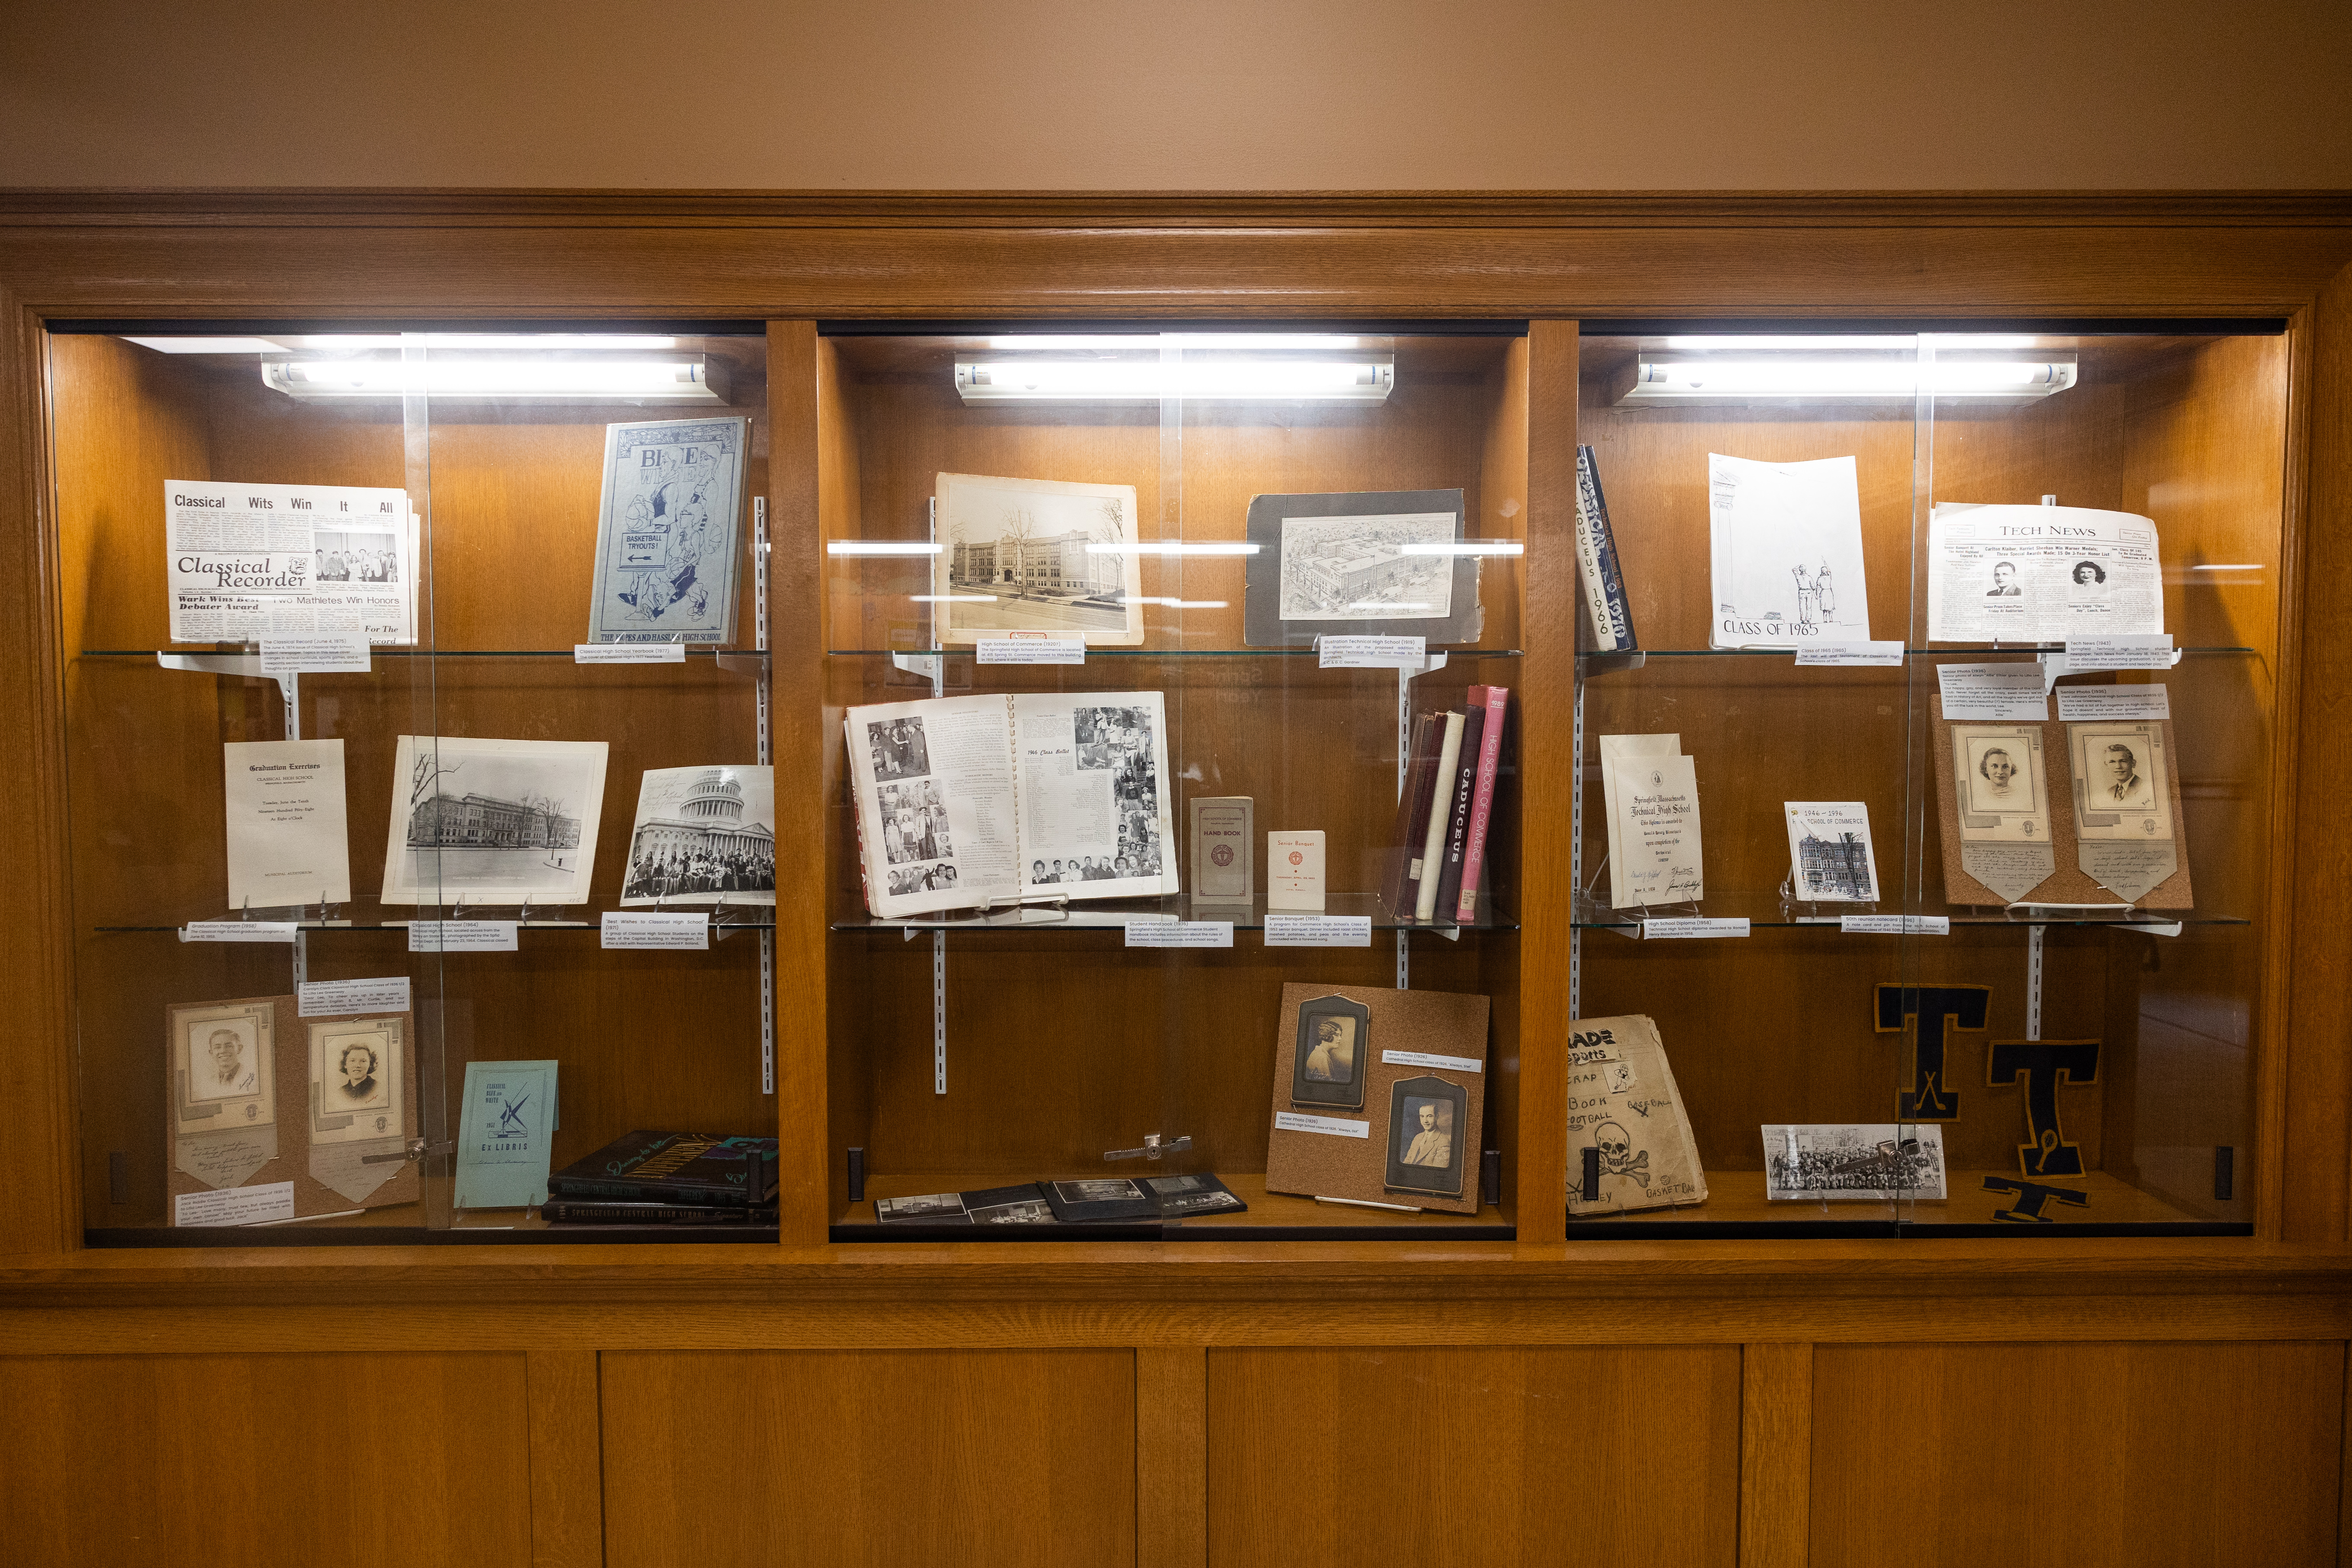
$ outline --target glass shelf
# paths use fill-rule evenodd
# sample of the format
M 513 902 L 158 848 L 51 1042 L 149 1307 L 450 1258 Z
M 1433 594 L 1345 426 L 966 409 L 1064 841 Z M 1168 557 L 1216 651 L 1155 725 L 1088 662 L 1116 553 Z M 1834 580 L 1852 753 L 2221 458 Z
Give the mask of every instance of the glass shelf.
M 1835 934 L 1844 915 L 1898 916 L 1907 912 L 1948 919 L 1952 927 L 2107 926 L 2126 929 L 2170 926 L 2247 926 L 2250 918 L 2200 910 L 2080 909 L 2053 906 L 2017 906 L 2003 908 L 1953 906 L 1932 911 L 1906 911 L 1888 904 L 1785 903 L 1776 892 L 1732 892 L 1712 895 L 1700 903 L 1612 910 L 1596 899 L 1578 898 L 1572 921 L 1578 928 L 1638 934 L 1643 919 L 1747 919 L 1752 928 L 1822 929 Z
M 1087 660 L 1118 658 L 1314 658 L 1319 651 L 1313 647 L 1166 648 L 1162 647 L 1091 647 L 1087 648 Z M 917 657 L 943 654 L 950 658 L 973 658 L 975 650 L 969 647 L 887 648 L 830 648 L 826 653 L 839 658 Z M 1524 658 L 1524 649 L 1438 647 L 1428 649 L 1433 654 L 1453 658 Z
M 1055 911 L 1054 906 L 1034 904 L 981 914 L 961 910 L 890 921 L 861 915 L 833 920 L 829 928 L 835 932 L 865 931 L 973 931 L 1085 934 L 1120 931 L 1130 920 L 1151 919 L 1232 922 L 1237 931 L 1264 930 L 1267 912 L 1262 899 L 1245 908 L 1238 903 L 1195 905 L 1187 894 L 1154 900 L 1128 900 Z M 1509 911 L 1491 911 L 1465 926 L 1436 922 L 1418 922 L 1391 914 L 1375 893 L 1330 894 L 1322 911 L 1275 910 L 1278 914 L 1369 917 L 1373 931 L 1418 931 L 1454 939 L 1463 932 L 1517 931 L 1517 919 Z
M 371 658 L 574 658 L 573 647 L 550 648 L 484 649 L 429 648 L 378 647 L 371 649 Z M 188 647 L 133 649 L 82 649 L 79 658 L 152 659 L 160 656 L 215 658 L 233 657 L 257 657 L 259 649 L 252 645 L 225 647 Z M 701 657 L 716 657 L 723 665 L 741 659 L 767 663 L 772 657 L 771 651 L 706 645 L 685 645 L 689 661 Z M 610 668 L 658 668 L 657 664 L 615 661 Z M 598 645 L 603 646 L 661 646 L 665 645 Z
M 1771 658 L 1793 660 L 1797 650 L 1786 648 L 1643 648 L 1615 652 L 1580 650 L 1575 657 L 1581 662 L 1606 664 L 1631 660 L 1636 654 L 1651 658 Z M 2017 655 L 2063 652 L 2063 645 L 2012 644 L 2009 645 L 1944 645 L 1928 647 L 1906 647 L 1905 658 Z M 2176 650 L 2185 656 L 2247 656 L 2257 650 L 2244 646 L 2184 647 Z M 1813 666 L 1818 668 L 1894 668 L 1890 666 Z
M 291 921 L 301 931 L 333 934 L 403 931 L 413 922 L 440 919 L 515 921 L 524 931 L 559 933 L 599 931 L 602 914 L 611 910 L 629 913 L 692 913 L 709 910 L 714 941 L 728 931 L 774 929 L 774 910 L 770 906 L 731 905 L 721 908 L 675 900 L 657 910 L 653 905 L 621 906 L 607 899 L 584 904 L 533 905 L 527 921 L 519 905 L 467 904 L 461 908 L 426 905 L 383 904 L 371 896 L 328 907 L 322 915 L 315 904 L 297 910 L 251 910 L 241 917 L 257 923 Z M 216 910 L 190 911 L 183 920 L 99 924 L 90 929 L 99 934 L 176 933 L 188 921 L 237 921 L 238 911 Z

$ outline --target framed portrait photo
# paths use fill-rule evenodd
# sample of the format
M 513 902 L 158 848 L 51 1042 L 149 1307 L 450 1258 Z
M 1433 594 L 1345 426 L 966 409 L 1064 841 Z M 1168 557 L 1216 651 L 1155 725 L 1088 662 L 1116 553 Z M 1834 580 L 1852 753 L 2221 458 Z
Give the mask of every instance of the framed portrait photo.
M 366 1142 L 403 1137 L 404 1123 L 404 1092 L 407 1066 L 404 1021 L 395 1017 L 320 1019 L 309 1024 L 310 1140 L 314 1144 Z
M 1457 1199 L 1463 1196 L 1465 1150 L 1472 1131 L 1468 1125 L 1466 1089 L 1433 1075 L 1400 1079 L 1391 1084 L 1385 1187 L 1390 1191 L 1430 1194 Z
M 183 1134 L 248 1129 L 275 1125 L 273 1053 L 275 1045 L 273 1008 L 268 1002 L 240 1002 L 170 1009 L 175 1119 Z
M 1364 1005 L 1332 994 L 1310 999 L 1299 1008 L 1292 1065 L 1292 1103 L 1360 1110 L 1364 1102 L 1364 1082 L 1369 1063 L 1370 1008 Z

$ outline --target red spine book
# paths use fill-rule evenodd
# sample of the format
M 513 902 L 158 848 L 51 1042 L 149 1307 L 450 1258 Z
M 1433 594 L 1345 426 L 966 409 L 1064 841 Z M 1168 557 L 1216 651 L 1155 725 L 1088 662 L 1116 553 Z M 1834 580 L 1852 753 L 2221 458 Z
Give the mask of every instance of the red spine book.
M 1508 693 L 1507 687 L 1483 687 L 1486 712 L 1478 757 L 1463 874 L 1455 909 L 1456 923 L 1467 925 L 1475 919 L 1496 778 Z

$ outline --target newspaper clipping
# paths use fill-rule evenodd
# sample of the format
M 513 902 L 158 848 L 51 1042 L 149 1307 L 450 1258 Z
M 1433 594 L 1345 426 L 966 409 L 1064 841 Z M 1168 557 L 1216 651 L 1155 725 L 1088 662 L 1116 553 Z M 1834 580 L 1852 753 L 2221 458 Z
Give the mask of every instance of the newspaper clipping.
M 254 642 L 267 637 L 364 631 L 372 646 L 415 642 L 415 595 L 417 531 L 404 491 L 395 489 L 276 485 L 171 479 L 164 486 L 171 640 L 176 643 Z
M 2163 630 L 2162 577 L 2156 525 L 2137 514 L 2072 507 L 1953 504 L 1937 506 L 1930 520 L 1929 637 L 1931 641 L 2039 643 L 2106 635 L 2160 634 Z

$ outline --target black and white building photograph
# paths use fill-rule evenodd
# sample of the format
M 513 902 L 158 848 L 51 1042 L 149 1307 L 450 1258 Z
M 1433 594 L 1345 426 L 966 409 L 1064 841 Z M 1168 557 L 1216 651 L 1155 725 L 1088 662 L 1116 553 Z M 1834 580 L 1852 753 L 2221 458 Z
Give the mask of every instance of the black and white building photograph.
M 1082 635 L 1089 644 L 1137 644 L 1142 637 L 1136 499 L 1132 486 L 938 474 L 936 517 L 940 549 L 935 565 L 935 601 L 943 643 L 966 643 L 1010 629 Z
M 515 905 L 524 900 L 557 904 L 586 902 L 598 831 L 608 747 L 605 742 L 526 742 L 439 736 L 402 736 L 396 749 L 383 900 L 387 903 Z

